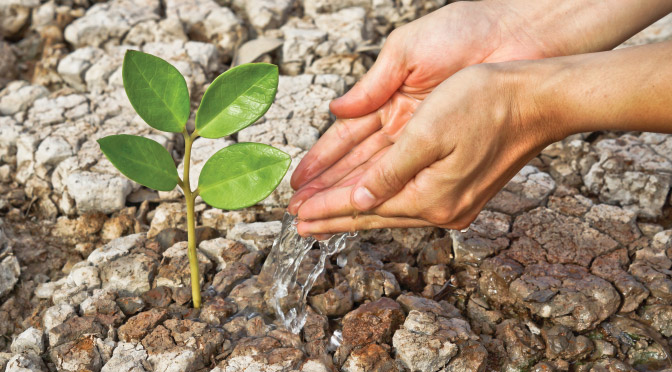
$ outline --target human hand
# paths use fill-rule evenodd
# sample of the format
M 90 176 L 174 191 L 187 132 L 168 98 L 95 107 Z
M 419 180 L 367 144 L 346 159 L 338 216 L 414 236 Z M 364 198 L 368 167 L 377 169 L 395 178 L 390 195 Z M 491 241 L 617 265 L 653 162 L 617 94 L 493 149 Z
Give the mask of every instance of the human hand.
M 333 113 L 342 118 L 335 123 L 303 159 L 292 176 L 292 187 L 299 190 L 292 199 L 288 208 L 290 212 L 296 214 L 301 203 L 316 193 L 335 184 L 353 169 L 369 160 L 371 156 L 392 143 L 419 103 L 441 82 L 463 67 L 479 63 L 541 58 L 609 50 L 672 10 L 672 2 L 653 0 L 623 3 L 616 0 L 570 0 L 559 2 L 552 0 L 489 0 L 476 2 L 459 2 L 451 4 L 396 30 L 390 35 L 373 67 L 354 88 L 341 98 L 333 101 L 330 107 Z
M 482 64 L 463 69 L 438 86 L 419 106 L 407 125 L 391 141 L 364 163 L 350 172 L 330 188 L 317 192 L 300 205 L 298 230 L 301 235 L 313 235 L 373 228 L 435 226 L 458 229 L 468 226 L 488 200 L 500 189 L 533 157 L 547 145 L 565 135 L 554 128 L 540 130 L 540 126 L 531 127 L 532 121 L 522 119 L 533 116 L 521 110 L 514 79 L 509 79 L 505 65 Z M 366 212 L 353 218 L 360 211 Z
M 390 145 L 413 113 L 418 104 L 439 84 L 460 69 L 477 63 L 539 58 L 552 54 L 546 45 L 541 45 L 520 31 L 521 27 L 512 24 L 521 21 L 520 17 L 508 16 L 510 8 L 491 2 L 461 2 L 451 4 L 413 22 L 399 28 L 390 35 L 373 67 L 347 94 L 331 103 L 331 111 L 341 119 L 337 120 L 305 157 L 293 174 L 291 182 L 294 189 L 303 188 L 294 196 L 288 210 L 295 215 L 301 203 L 316 192 L 331 186 L 354 168 L 364 163 L 382 148 Z

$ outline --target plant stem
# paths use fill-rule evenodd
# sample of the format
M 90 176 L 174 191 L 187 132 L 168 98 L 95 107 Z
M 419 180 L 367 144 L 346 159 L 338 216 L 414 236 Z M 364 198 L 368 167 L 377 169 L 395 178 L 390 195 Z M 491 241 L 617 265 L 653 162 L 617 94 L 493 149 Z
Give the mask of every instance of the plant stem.
M 195 219 L 194 206 L 197 193 L 193 193 L 191 190 L 189 174 L 190 166 L 190 157 L 192 144 L 194 139 L 185 129 L 183 132 L 185 142 L 183 182 L 183 191 L 185 196 L 187 213 L 188 250 L 188 256 L 191 276 L 192 298 L 194 308 L 201 308 L 200 280 L 199 265 L 196 248 Z

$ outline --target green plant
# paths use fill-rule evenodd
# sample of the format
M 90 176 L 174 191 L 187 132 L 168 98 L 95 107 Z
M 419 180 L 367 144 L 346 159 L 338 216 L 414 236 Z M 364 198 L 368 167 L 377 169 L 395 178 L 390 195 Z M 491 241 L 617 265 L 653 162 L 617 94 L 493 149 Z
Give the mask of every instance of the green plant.
M 148 138 L 124 134 L 105 137 L 98 140 L 102 152 L 121 173 L 138 183 L 156 190 L 171 191 L 178 185 L 183 191 L 186 203 L 188 234 L 188 255 L 191 273 L 192 299 L 195 308 L 201 308 L 200 277 L 196 249 L 194 206 L 196 197 L 200 195 L 207 204 L 220 209 L 239 209 L 253 205 L 267 197 L 278 185 L 288 170 L 291 160 L 289 155 L 271 146 L 255 143 L 238 143 L 221 149 L 208 160 L 202 169 L 196 190 L 191 190 L 189 174 L 192 144 L 197 137 L 218 138 L 230 135 L 252 124 L 266 112 L 274 100 L 278 83 L 278 70 L 276 65 L 260 63 L 242 65 L 231 69 L 218 76 L 205 92 L 195 117 L 195 130 L 190 134 L 185 125 L 190 115 L 190 101 L 186 81 L 176 68 L 167 62 L 150 54 L 128 50 L 123 61 L 122 73 L 125 90 L 132 105 L 141 118 L 153 128 L 167 132 L 182 133 L 185 145 L 183 178 L 179 177 L 173 158 L 163 146 Z

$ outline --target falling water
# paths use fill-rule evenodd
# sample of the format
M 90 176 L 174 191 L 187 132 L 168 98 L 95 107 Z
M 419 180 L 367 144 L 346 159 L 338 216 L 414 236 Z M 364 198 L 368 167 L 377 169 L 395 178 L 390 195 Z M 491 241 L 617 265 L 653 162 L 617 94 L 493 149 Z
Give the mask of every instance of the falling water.
M 262 272 L 271 273 L 273 282 L 267 297 L 278 318 L 284 324 L 287 329 L 296 334 L 300 332 L 306 320 L 306 307 L 307 297 L 316 279 L 323 271 L 328 257 L 341 251 L 345 248 L 348 239 L 355 237 L 357 233 L 343 233 L 332 236 L 329 240 L 319 241 L 311 237 L 305 238 L 299 235 L 296 228 L 296 218 L 288 213 L 283 216 L 280 236 L 275 240 L 269 256 L 264 265 Z M 301 263 L 316 241 L 319 245 L 320 253 L 319 261 L 312 269 L 304 283 L 300 283 L 297 278 Z

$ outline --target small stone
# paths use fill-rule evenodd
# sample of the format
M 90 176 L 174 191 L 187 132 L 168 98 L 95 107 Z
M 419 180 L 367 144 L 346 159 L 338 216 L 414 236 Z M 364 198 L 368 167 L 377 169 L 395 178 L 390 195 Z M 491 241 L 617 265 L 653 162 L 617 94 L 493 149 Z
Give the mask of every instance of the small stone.
M 120 371 L 135 372 L 149 372 L 151 369 L 147 361 L 147 353 L 141 344 L 136 344 L 121 342 L 119 342 L 108 362 L 102 367 L 101 372 L 116 372 Z
M 93 317 L 86 316 L 84 317 L 73 317 L 61 324 L 49 330 L 48 334 L 49 338 L 49 347 L 53 348 L 67 342 L 75 341 L 80 335 L 85 334 L 95 335 L 101 338 L 106 331 L 101 324 L 96 321 Z
M 45 351 L 44 336 L 43 331 L 31 327 L 24 331 L 13 341 L 11 345 L 11 349 L 12 353 L 18 354 L 23 353 L 33 353 L 37 355 L 41 355 Z
M 125 207 L 126 197 L 132 190 L 132 183 L 125 177 L 107 174 L 101 174 L 84 171 L 72 172 L 65 181 L 69 195 L 75 200 L 77 209 L 79 213 L 93 212 L 97 211 L 105 213 L 111 213 L 120 210 Z
M 5 372 L 44 372 L 48 371 L 44 363 L 40 357 L 34 354 L 17 354 L 9 360 L 6 367 Z
M 404 321 L 405 317 L 403 312 L 399 304 L 393 300 L 388 298 L 383 298 L 363 305 L 346 315 L 343 320 L 343 344 L 352 347 L 363 346 L 372 343 L 389 343 L 394 333 L 401 325 Z
M 186 231 L 181 229 L 175 228 L 167 228 L 158 233 L 155 238 L 163 250 L 165 250 L 180 242 L 186 241 L 188 240 L 188 236 Z
M 215 326 L 223 326 L 229 318 L 238 310 L 235 304 L 220 297 L 215 297 L 208 300 L 203 304 L 200 314 L 200 319 L 209 324 Z
M 140 313 L 130 319 L 122 326 L 118 330 L 119 339 L 125 342 L 139 342 L 149 332 L 155 327 L 166 319 L 168 315 L 167 311 L 163 309 L 150 309 L 150 310 Z
M 172 291 L 168 287 L 158 286 L 144 293 L 141 297 L 143 301 L 151 307 L 158 308 L 167 307 L 171 302 L 171 297 Z
M 30 85 L 24 81 L 16 81 L 7 85 L 0 93 L 0 114 L 5 115 L 13 115 L 19 112 L 25 111 L 37 99 L 45 96 L 49 94 L 49 92 L 45 87 L 38 85 Z
M 35 160 L 38 165 L 43 164 L 51 166 L 55 166 L 63 160 L 71 156 L 72 156 L 72 150 L 70 145 L 62 136 L 49 136 L 40 143 L 35 154 Z
M 281 226 L 281 221 L 273 221 L 271 222 L 258 222 L 247 224 L 242 223 L 235 225 L 232 229 L 227 232 L 226 238 L 230 240 L 239 241 L 245 243 L 254 248 L 267 254 L 270 252 L 273 242 L 280 232 Z
M 145 303 L 141 297 L 132 296 L 130 297 L 122 297 L 117 299 L 116 302 L 119 307 L 123 313 L 127 316 L 131 316 L 136 314 L 140 311 L 145 308 Z
M 337 316 L 342 316 L 348 313 L 354 305 L 352 292 L 347 281 L 341 280 L 334 288 L 330 288 L 324 293 L 311 296 L 309 298 L 310 305 L 321 314 L 332 317 Z
M 366 372 L 370 371 L 385 372 L 394 372 L 398 371 L 394 361 L 385 349 L 379 345 L 375 344 L 370 344 L 362 348 L 352 352 L 342 367 L 341 370 L 345 372 Z
M 249 252 L 246 246 L 242 243 L 232 240 L 224 238 L 219 238 L 215 239 L 202 241 L 197 248 L 206 255 L 211 260 L 217 264 L 216 270 L 219 271 L 226 269 L 228 265 L 239 260 L 243 255 Z
M 184 231 L 186 228 L 186 208 L 184 203 L 162 203 L 155 209 L 155 213 L 152 219 L 149 231 L 147 233 L 147 238 L 152 238 L 156 236 L 161 232 L 168 229 L 180 229 Z
M 13 289 L 15 284 L 18 282 L 21 271 L 18 260 L 15 256 L 10 255 L 3 258 L 0 262 L 0 299 L 7 294 Z
M 428 266 L 442 264 L 450 264 L 452 260 L 452 247 L 453 239 L 449 237 L 445 237 L 431 241 L 425 245 L 418 255 L 417 259 L 419 266 Z
M 436 285 L 439 286 L 443 286 L 446 282 L 449 277 L 449 271 L 446 265 L 433 265 L 426 269 L 424 273 L 424 280 L 426 284 Z
M 101 284 L 101 281 L 99 277 L 99 271 L 97 267 L 91 266 L 84 266 L 73 269 L 68 276 L 68 282 L 70 282 L 75 286 L 82 286 L 88 290 L 100 288 Z
M 513 242 L 507 256 L 523 264 L 530 264 L 539 262 L 558 263 L 569 263 L 584 266 L 588 266 L 593 259 L 602 254 L 612 251 L 618 247 L 618 242 L 607 235 L 591 227 L 585 222 L 578 218 L 564 215 L 544 207 L 540 207 L 516 218 L 513 225 L 513 233 L 522 237 Z
M 542 356 L 542 352 L 544 348 L 544 344 L 541 337 L 531 332 L 530 329 L 519 321 L 514 319 L 508 319 L 497 325 L 497 339 L 502 341 L 508 355 L 505 364 L 505 368 L 518 369 L 534 365 Z
M 212 208 L 214 209 L 208 209 L 201 213 L 201 220 L 202 225 L 212 227 L 221 231 L 226 231 L 239 223 L 250 223 L 255 222 L 255 216 L 254 212 L 245 210 L 237 211 L 230 211 L 226 212 L 219 209 Z
M 105 245 L 91 252 L 87 259 L 87 261 L 95 266 L 99 266 L 106 263 L 128 254 L 134 247 L 142 246 L 145 240 L 145 234 L 142 233 L 125 236 L 111 241 Z
M 77 316 L 75 309 L 72 305 L 66 304 L 62 304 L 58 305 L 54 305 L 46 310 L 43 317 L 43 321 L 44 331 L 48 333 L 50 330 L 59 325 L 62 324 L 71 318 Z
M 77 339 L 52 348 L 49 353 L 51 359 L 56 365 L 59 371 L 75 372 L 84 371 L 90 371 L 101 370 L 103 363 L 102 357 L 96 345 L 98 338 L 92 335 L 83 335 Z
M 458 347 L 443 336 L 438 334 L 433 335 L 440 330 L 440 326 L 436 322 L 436 316 L 431 313 L 423 313 L 413 310 L 409 314 L 403 327 L 395 332 L 392 341 L 397 354 L 397 357 L 404 367 L 414 371 L 431 372 L 435 372 L 443 368 L 458 351 Z M 425 324 L 430 327 L 418 327 L 419 323 Z
M 213 283 L 212 284 L 214 289 L 219 295 L 224 296 L 228 295 L 233 288 L 242 281 L 252 276 L 250 269 L 244 264 L 237 262 L 232 262 L 224 269 L 218 272 L 213 279 Z
M 152 281 L 158 262 L 153 258 L 141 253 L 136 253 L 121 257 L 109 263 L 102 266 L 100 270 L 100 276 L 102 283 L 102 288 L 110 291 L 114 291 L 123 296 L 130 296 L 139 295 L 151 289 Z
M 593 352 L 594 348 L 592 341 L 583 335 L 575 336 L 570 330 L 565 327 L 556 325 L 549 329 L 542 330 L 542 335 L 546 344 L 546 354 L 547 358 L 552 359 L 560 358 L 572 361 L 581 359 Z

